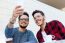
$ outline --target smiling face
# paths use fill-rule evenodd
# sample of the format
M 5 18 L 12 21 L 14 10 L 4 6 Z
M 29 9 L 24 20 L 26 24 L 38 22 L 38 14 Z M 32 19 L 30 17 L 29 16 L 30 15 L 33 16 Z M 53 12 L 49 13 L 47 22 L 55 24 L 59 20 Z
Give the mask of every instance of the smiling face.
M 37 25 L 40 26 L 44 23 L 45 18 L 42 14 L 41 16 L 41 13 L 35 13 L 34 15 L 34 19 Z
M 28 26 L 29 22 L 29 17 L 26 15 L 22 15 L 19 19 L 19 26 L 22 28 L 26 28 Z

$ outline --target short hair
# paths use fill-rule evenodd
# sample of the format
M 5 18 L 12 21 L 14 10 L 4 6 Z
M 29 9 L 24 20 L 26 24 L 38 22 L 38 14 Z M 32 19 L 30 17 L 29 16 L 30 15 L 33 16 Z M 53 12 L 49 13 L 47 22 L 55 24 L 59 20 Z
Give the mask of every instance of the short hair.
M 42 16 L 45 16 L 43 12 L 39 10 L 34 10 L 36 11 L 33 11 L 32 15 L 34 18 L 35 13 L 41 13 Z
M 29 18 L 29 14 L 26 12 L 25 12 L 22 14 L 28 16 Z M 22 15 L 19 15 L 18 20 L 20 20 L 20 18 Z

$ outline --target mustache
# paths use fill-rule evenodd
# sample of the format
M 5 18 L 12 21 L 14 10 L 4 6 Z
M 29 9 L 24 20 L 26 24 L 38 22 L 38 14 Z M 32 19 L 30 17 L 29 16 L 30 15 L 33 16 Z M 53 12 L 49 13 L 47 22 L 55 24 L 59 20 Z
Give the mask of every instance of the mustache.
M 26 25 L 26 22 L 22 22 L 20 23 L 25 23 Z

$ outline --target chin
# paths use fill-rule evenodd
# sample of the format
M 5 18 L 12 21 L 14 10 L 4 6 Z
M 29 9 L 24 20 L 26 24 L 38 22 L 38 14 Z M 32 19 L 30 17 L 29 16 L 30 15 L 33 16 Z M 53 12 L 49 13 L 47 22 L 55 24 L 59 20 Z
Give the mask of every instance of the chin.
M 28 26 L 21 26 L 21 28 L 26 28 Z

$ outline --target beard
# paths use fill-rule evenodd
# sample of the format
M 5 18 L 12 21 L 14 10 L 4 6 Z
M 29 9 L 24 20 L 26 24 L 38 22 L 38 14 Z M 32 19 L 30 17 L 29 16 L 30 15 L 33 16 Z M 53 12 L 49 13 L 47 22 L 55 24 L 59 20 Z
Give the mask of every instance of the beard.
M 26 28 L 27 26 L 18 25 L 22 28 Z

